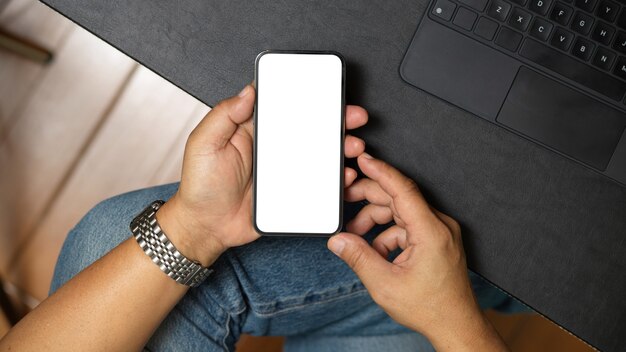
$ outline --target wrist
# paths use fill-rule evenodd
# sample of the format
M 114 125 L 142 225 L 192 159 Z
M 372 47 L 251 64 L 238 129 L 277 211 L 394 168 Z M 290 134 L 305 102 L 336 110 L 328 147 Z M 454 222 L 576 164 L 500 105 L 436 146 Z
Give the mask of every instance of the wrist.
M 156 218 L 159 225 L 170 241 L 176 248 L 179 252 L 190 260 L 200 263 L 202 266 L 207 267 L 214 263 L 220 255 L 224 252 L 225 248 L 209 234 L 197 225 L 197 221 L 184 210 L 178 201 L 175 195 L 162 206 L 156 213 Z
M 478 309 L 465 312 L 456 318 L 449 319 L 443 328 L 430 331 L 425 334 L 431 342 L 437 351 L 508 351 L 508 349 L 496 331 L 480 309 Z

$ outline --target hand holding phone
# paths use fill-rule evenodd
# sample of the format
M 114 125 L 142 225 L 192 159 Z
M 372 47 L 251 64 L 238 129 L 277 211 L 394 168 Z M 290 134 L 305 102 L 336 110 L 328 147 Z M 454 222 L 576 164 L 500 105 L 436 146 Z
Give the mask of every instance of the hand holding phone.
M 186 144 L 181 183 L 177 193 L 159 211 L 157 218 L 171 238 L 177 237 L 176 247 L 187 256 L 208 265 L 227 249 L 254 241 L 259 236 L 255 230 L 252 221 L 252 174 L 254 135 L 252 120 L 256 94 L 254 87 L 249 85 L 238 95 L 224 100 L 215 106 L 193 131 Z M 363 108 L 356 106 L 347 106 L 345 110 L 345 126 L 347 130 L 359 128 L 367 123 L 368 117 L 367 113 Z M 363 153 L 365 145 L 361 139 L 348 135 L 345 139 L 345 157 L 355 157 Z M 356 177 L 356 170 L 345 168 L 345 185 L 349 186 Z M 298 198 L 293 207 L 297 207 L 306 200 Z

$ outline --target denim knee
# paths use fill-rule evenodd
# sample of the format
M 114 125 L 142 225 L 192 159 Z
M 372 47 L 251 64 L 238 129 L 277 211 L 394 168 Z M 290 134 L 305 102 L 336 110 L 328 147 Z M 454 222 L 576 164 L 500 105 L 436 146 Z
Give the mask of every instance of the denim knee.
M 158 199 L 169 199 L 176 191 L 178 184 L 171 184 L 162 186 L 140 190 L 124 194 L 102 201 L 89 211 L 69 233 L 64 243 L 57 262 L 50 290 L 50 295 L 67 281 L 122 242 L 131 236 L 129 227 L 130 221 L 152 201 Z

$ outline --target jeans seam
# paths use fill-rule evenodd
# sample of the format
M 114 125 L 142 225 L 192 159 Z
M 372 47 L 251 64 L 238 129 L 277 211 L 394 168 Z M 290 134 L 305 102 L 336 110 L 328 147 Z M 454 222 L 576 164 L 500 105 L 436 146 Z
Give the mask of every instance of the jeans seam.
M 243 313 L 247 308 L 245 304 L 244 304 L 241 309 L 238 310 L 233 312 L 232 314 L 239 315 Z
M 243 306 L 242 308 L 238 310 L 233 312 L 229 312 L 229 310 L 225 309 L 222 307 L 220 307 L 222 310 L 226 315 L 225 329 L 225 333 L 223 337 L 221 342 L 223 347 L 225 351 L 230 351 L 227 345 L 226 340 L 230 334 L 230 324 L 233 319 L 233 315 L 239 315 L 246 311 L 247 307 Z
M 303 307 L 310 306 L 314 306 L 319 304 L 323 304 L 339 300 L 344 298 L 348 298 L 368 292 L 364 289 L 359 289 L 348 294 L 336 296 L 329 299 L 322 300 L 314 302 L 296 305 L 292 306 L 279 310 L 270 313 L 266 313 L 260 312 L 253 308 L 252 310 L 260 317 L 269 317 L 280 314 L 290 312 L 290 311 L 299 309 Z M 271 303 L 266 303 L 263 305 L 271 305 Z M 300 297 L 306 297 L 305 295 Z
M 222 347 L 223 347 L 225 351 L 230 351 L 226 343 L 226 339 L 227 339 L 230 333 L 230 326 L 231 316 L 227 311 L 226 313 L 225 332 L 221 342 L 222 342 Z

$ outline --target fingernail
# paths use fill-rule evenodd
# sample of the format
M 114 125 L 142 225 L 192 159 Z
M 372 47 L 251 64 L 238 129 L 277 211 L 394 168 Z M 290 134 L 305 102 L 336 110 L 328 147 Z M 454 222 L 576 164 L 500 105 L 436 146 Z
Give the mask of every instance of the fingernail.
M 238 97 L 243 97 L 247 95 L 250 91 L 250 87 L 251 86 L 247 85 L 239 92 Z
M 373 159 L 373 157 L 367 153 L 363 152 L 365 153 L 362 153 L 362 156 L 367 159 L 371 159 L 369 160 Z
M 329 249 L 337 255 L 340 255 L 344 248 L 346 244 L 345 240 L 339 237 L 334 236 L 329 242 Z

